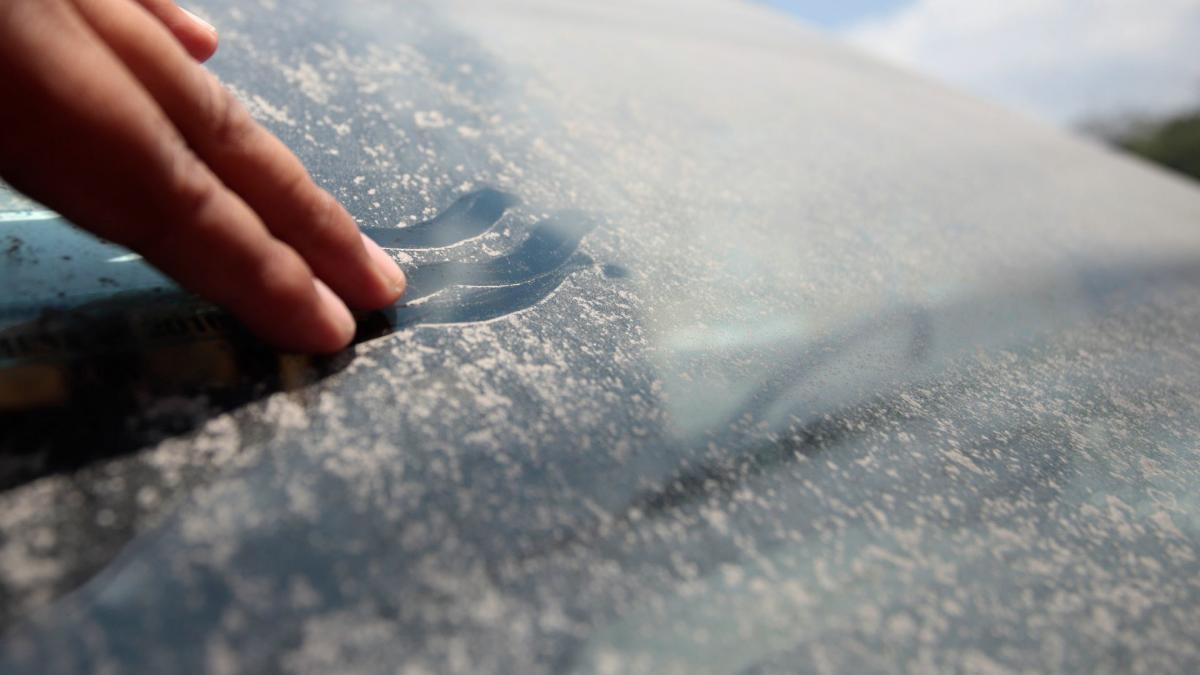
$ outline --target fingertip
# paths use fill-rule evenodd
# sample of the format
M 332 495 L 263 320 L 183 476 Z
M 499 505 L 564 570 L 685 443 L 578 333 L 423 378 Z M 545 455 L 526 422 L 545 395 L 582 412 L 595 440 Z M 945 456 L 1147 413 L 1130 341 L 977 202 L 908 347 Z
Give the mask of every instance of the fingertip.
M 176 35 L 192 57 L 201 62 L 208 60 L 217 51 L 219 44 L 219 34 L 213 25 L 186 9 L 179 6 L 178 9 L 186 19 L 187 30 L 175 30 Z
M 194 44 L 189 50 L 190 55 L 198 62 L 203 63 L 209 60 L 218 51 L 219 39 L 215 33 L 209 37 Z
M 406 287 L 406 276 L 392 257 L 375 242 L 364 234 L 361 234 L 362 241 L 372 262 L 383 277 L 391 294 L 382 305 L 393 303 L 402 297 Z
M 323 281 L 314 278 L 314 283 L 320 303 L 319 314 L 316 323 L 320 325 L 315 329 L 319 332 L 313 335 L 311 340 L 301 340 L 302 344 L 312 342 L 312 351 L 329 353 L 338 351 L 347 346 L 353 338 L 356 330 L 356 322 L 346 305 Z

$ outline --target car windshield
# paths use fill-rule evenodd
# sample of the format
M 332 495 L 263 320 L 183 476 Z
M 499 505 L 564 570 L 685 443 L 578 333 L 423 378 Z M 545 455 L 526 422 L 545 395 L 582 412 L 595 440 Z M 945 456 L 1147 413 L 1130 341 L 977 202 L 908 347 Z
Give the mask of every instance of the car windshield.
M 1197 477 L 1200 473 L 1200 191 L 1187 183 L 832 45 L 754 4 L 724 1 L 359 3 L 204 0 L 197 8 L 223 31 L 213 70 L 404 267 L 412 284 L 405 304 L 361 316 L 355 346 L 331 358 L 282 355 L 256 342 L 222 312 L 188 295 L 128 251 L 93 238 L 11 193 L 0 197 L 0 469 L 2 667 L 71 671 L 758 672 L 795 671 L 1183 669 L 1200 661 Z

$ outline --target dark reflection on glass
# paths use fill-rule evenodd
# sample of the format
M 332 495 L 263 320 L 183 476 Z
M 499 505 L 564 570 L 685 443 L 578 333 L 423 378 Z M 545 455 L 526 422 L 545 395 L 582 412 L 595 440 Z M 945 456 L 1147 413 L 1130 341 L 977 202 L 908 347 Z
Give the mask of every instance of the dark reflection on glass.
M 329 358 L 282 354 L 260 343 L 225 312 L 175 289 L 152 288 L 108 294 L 102 299 L 60 309 L 10 312 L 8 324 L 0 328 L 0 424 L 5 430 L 0 456 L 0 491 L 50 473 L 74 470 L 97 460 L 128 453 L 164 437 L 193 430 L 211 417 L 279 391 L 303 388 L 344 369 L 353 359 L 353 349 Z M 570 274 L 595 266 L 591 259 L 577 250 L 584 236 L 596 226 L 586 215 L 567 213 L 538 222 L 523 241 L 506 254 L 479 262 L 416 263 L 407 272 L 415 290 L 405 298 L 426 300 L 360 316 L 355 344 L 423 324 L 458 324 L 495 319 L 533 307 L 554 292 Z M 404 236 L 375 238 L 390 245 L 439 246 L 457 243 L 487 230 L 516 199 L 504 193 L 486 188 L 463 197 L 435 219 L 400 231 Z M 147 413 L 152 402 L 174 396 L 203 397 L 202 412 L 194 406 L 181 413 Z
M 357 340 L 373 339 L 394 331 L 422 324 L 452 324 L 485 321 L 502 317 L 532 307 L 550 295 L 571 273 L 592 267 L 595 263 L 586 255 L 574 254 L 545 273 L 537 274 L 517 282 L 486 287 L 478 287 L 450 290 L 422 303 L 396 307 L 369 315 L 361 321 Z M 483 279 L 473 279 L 478 284 Z
M 350 351 L 333 357 L 300 357 L 278 353 L 257 341 L 226 313 L 177 292 L 166 297 L 137 292 L 0 329 L 0 425 L 4 430 L 0 456 L 0 491 L 52 473 L 75 470 L 96 461 L 129 453 L 168 436 L 189 432 L 214 416 L 277 391 L 306 386 L 342 369 L 353 359 Z M 194 398 L 197 405 L 156 407 L 154 403 L 174 397 Z
M 500 286 L 524 283 L 540 275 L 551 273 L 566 264 L 578 247 L 584 236 L 594 228 L 595 224 L 583 214 L 570 214 L 540 222 L 532 228 L 527 239 L 510 253 L 481 262 L 462 262 L 452 261 L 419 266 L 407 271 L 408 285 L 405 298 L 409 301 L 421 299 L 454 285 L 473 286 Z
M 479 236 L 496 224 L 508 209 L 517 203 L 516 197 L 487 187 L 464 196 L 433 219 L 402 228 L 363 228 L 363 232 L 378 244 L 386 248 L 409 249 L 423 249 L 447 247 Z

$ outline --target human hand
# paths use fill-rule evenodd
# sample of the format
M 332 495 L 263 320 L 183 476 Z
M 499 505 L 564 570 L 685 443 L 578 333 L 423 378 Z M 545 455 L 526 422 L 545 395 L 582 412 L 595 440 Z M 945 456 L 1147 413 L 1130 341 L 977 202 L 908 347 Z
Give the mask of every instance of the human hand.
M 329 194 L 315 185 L 298 159 L 278 139 L 256 123 L 230 93 L 199 62 L 210 57 L 217 47 L 217 32 L 168 0 L 0 0 L 0 177 L 98 236 L 131 248 L 188 289 L 227 308 L 259 336 L 281 348 L 306 352 L 331 352 L 348 345 L 356 326 L 347 306 L 370 310 L 394 303 L 404 291 L 404 274 L 378 246 L 361 236 L 350 214 Z

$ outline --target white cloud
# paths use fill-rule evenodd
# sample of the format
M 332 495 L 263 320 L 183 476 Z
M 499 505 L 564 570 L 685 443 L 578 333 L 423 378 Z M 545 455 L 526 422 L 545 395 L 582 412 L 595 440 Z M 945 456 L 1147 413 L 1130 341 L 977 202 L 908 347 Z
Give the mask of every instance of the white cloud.
M 917 0 L 893 14 L 850 27 L 843 36 L 868 50 L 1009 105 L 1058 121 L 1073 121 L 1088 116 L 1121 112 L 1165 112 L 1200 102 L 1200 0 Z

